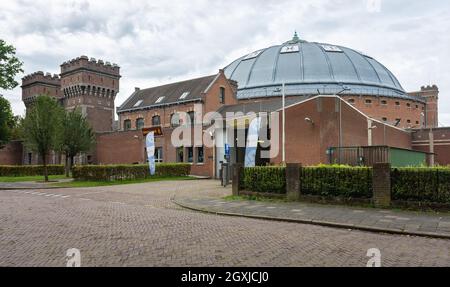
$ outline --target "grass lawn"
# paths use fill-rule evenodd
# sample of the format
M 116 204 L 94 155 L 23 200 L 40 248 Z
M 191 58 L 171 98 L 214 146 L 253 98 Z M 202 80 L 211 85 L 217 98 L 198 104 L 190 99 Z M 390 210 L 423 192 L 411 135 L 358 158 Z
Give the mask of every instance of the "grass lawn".
M 28 176 L 14 177 L 10 176 L 12 177 L 0 177 L 0 182 L 10 182 L 8 183 L 15 182 L 23 182 L 40 181 L 44 181 L 44 176 Z M 53 180 L 66 179 L 65 175 L 50 175 L 49 178 L 49 180 Z
M 132 180 L 118 181 L 77 181 L 67 182 L 55 183 L 51 186 L 62 187 L 91 187 L 106 186 L 121 185 L 132 184 L 152 182 L 164 181 L 183 180 L 191 180 L 196 179 L 188 176 L 176 177 L 168 177 L 158 176 L 160 177 L 155 177 L 147 179 Z

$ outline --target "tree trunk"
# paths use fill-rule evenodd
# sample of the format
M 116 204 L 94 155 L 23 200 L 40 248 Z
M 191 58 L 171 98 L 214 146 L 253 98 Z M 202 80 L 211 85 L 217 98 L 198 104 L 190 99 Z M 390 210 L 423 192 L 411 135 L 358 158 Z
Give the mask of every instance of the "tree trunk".
M 67 152 L 65 155 L 65 169 L 66 177 L 70 177 L 70 172 L 71 166 L 69 164 L 69 156 Z
M 45 182 L 48 182 L 49 180 L 48 175 L 48 171 L 46 158 L 46 154 L 43 154 L 42 156 L 44 171 Z
M 70 156 L 70 171 L 73 167 L 74 163 L 74 156 Z

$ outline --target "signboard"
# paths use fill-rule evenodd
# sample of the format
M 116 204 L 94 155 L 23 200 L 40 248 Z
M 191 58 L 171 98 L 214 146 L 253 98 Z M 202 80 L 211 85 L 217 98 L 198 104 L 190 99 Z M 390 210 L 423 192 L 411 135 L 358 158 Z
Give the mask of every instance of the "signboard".
M 256 156 L 258 141 L 260 126 L 261 122 L 261 118 L 254 118 L 251 122 L 249 127 L 247 139 L 247 143 L 245 157 L 245 167 L 254 167 L 256 164 Z
M 146 137 L 146 145 L 147 153 L 149 164 L 150 173 L 151 175 L 155 175 L 156 168 L 155 163 L 155 147 L 154 136 L 154 132 L 149 132 Z
M 157 126 L 159 127 L 143 128 L 142 130 L 143 136 L 147 136 L 150 132 L 153 132 L 154 134 L 154 136 L 161 136 L 163 135 L 162 128 L 161 126 Z

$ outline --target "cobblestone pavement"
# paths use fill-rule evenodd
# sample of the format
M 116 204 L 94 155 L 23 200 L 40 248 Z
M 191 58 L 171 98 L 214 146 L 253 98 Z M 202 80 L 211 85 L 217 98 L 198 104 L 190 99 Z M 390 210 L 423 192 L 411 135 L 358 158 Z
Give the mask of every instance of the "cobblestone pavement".
M 213 180 L 147 183 L 133 185 L 90 188 L 25 191 L 0 191 L 0 266 L 65 266 L 66 260 L 65 255 L 68 248 L 78 248 L 81 252 L 81 266 L 365 266 L 368 260 L 366 256 L 368 248 L 378 248 L 382 251 L 382 266 L 450 266 L 450 240 L 388 235 L 308 225 L 212 215 L 185 210 L 172 203 L 169 199 L 175 195 L 179 198 L 194 197 L 199 198 L 210 197 L 216 199 L 230 193 L 229 189 L 220 188 Z
M 413 234 L 415 235 L 420 234 L 434 236 L 450 237 L 450 213 L 440 213 L 404 211 L 364 208 L 358 208 L 334 205 L 324 205 L 304 203 L 283 203 L 248 201 L 224 201 L 223 199 L 211 198 L 187 198 L 175 199 L 182 205 L 191 208 L 216 213 L 240 214 L 244 215 L 297 220 L 304 222 L 315 222 L 334 223 L 352 228 L 358 227 L 365 230 L 371 230 L 371 229 Z

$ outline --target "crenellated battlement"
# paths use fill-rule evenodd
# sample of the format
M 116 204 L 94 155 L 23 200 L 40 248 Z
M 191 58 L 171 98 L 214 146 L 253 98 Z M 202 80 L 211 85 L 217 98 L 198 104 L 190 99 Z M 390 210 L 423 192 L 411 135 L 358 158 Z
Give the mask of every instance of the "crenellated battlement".
M 22 78 L 22 87 L 25 87 L 35 83 L 45 84 L 55 86 L 60 86 L 61 82 L 59 75 L 48 73 L 44 73 L 43 71 L 39 71 L 34 73 L 33 73 L 26 76 Z
M 61 66 L 61 75 L 62 75 L 81 69 L 86 69 L 114 75 L 120 77 L 120 67 L 116 64 L 112 64 L 109 62 L 105 62 L 102 60 L 97 60 L 94 58 L 90 58 L 90 59 L 86 56 L 82 56 L 77 58 L 76 58 L 63 63 Z
M 421 87 L 421 91 L 439 91 L 439 87 L 438 89 L 437 85 L 426 85 L 428 86 L 423 86 Z

